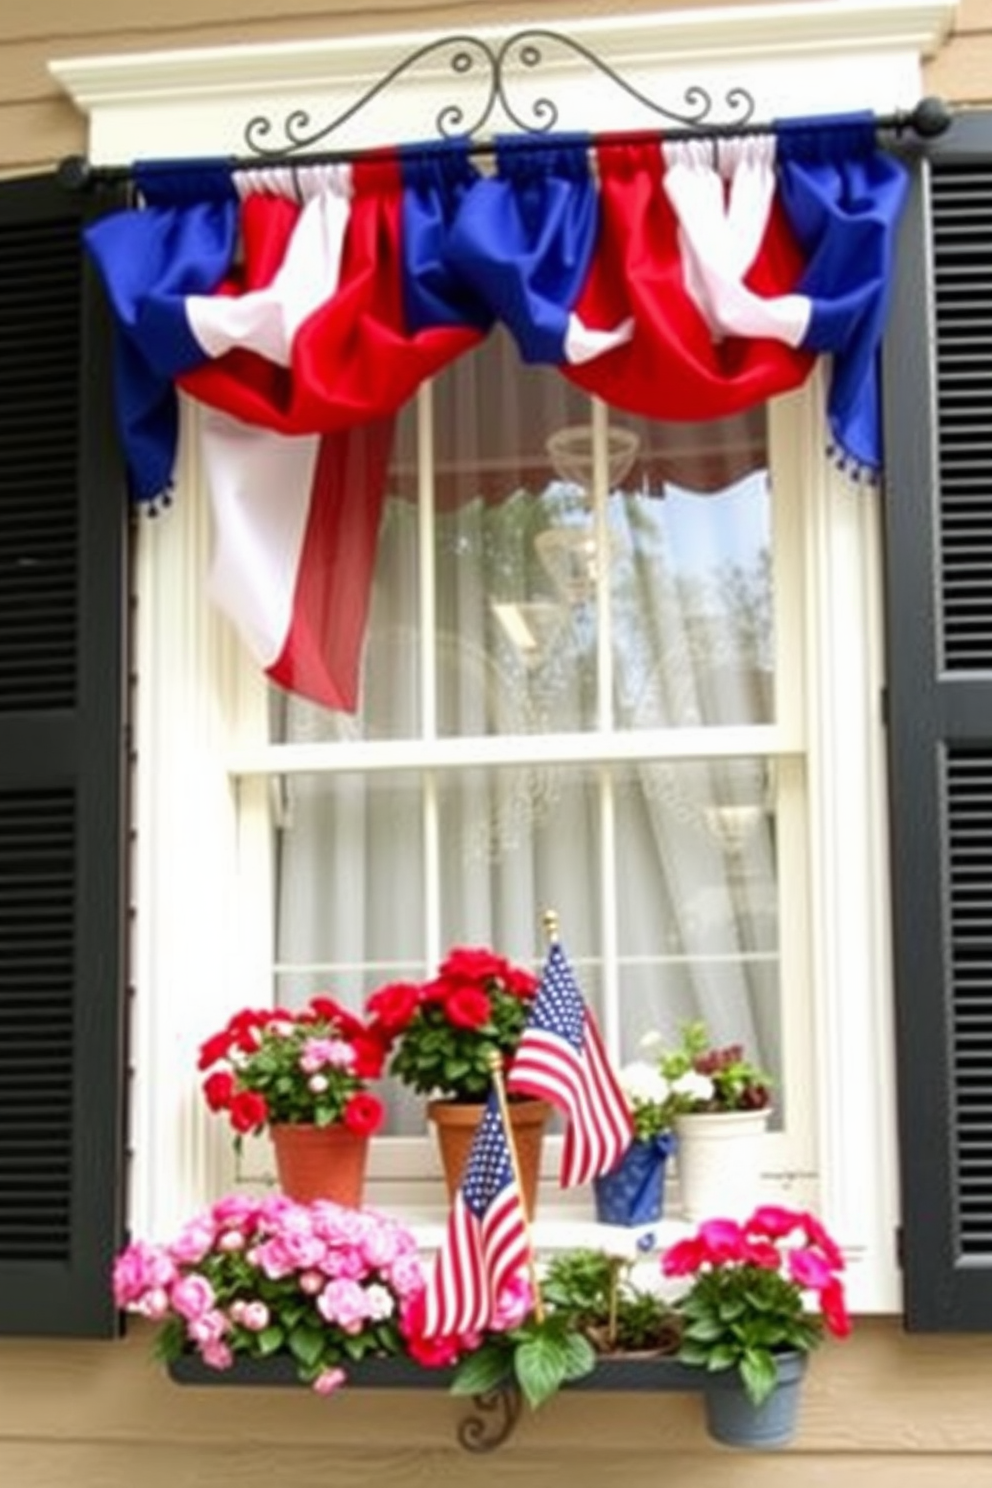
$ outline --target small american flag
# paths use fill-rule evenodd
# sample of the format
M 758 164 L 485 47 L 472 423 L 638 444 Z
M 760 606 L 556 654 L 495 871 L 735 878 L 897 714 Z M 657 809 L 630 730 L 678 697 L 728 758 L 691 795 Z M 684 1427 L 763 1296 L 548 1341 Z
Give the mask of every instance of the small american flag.
M 475 1137 L 426 1291 L 424 1335 L 429 1338 L 485 1329 L 490 1323 L 503 1288 L 530 1262 L 530 1244 L 525 1211 L 515 1178 L 497 1096 L 493 1090 Z
M 615 1167 L 634 1137 L 629 1108 L 607 1056 L 594 1017 L 586 1005 L 560 943 L 556 941 L 550 947 L 540 987 L 508 1074 L 507 1090 L 549 1099 L 569 1118 L 564 1141 L 560 1181 L 563 1188 L 585 1183 Z

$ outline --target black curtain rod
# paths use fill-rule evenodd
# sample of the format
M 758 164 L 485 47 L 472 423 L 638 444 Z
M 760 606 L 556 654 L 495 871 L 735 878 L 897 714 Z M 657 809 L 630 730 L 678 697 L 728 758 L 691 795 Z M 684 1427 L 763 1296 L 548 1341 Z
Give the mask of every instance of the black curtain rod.
M 922 98 L 912 109 L 874 116 L 875 132 L 894 135 L 898 140 L 912 134 L 921 142 L 938 137 L 949 128 L 954 114 L 944 99 L 930 96 Z M 279 152 L 260 151 L 249 156 L 210 157 L 210 163 L 238 170 L 351 163 L 378 153 L 375 148 L 304 152 L 301 145 Z M 672 140 L 710 140 L 765 135 L 774 132 L 775 124 L 750 122 L 606 132 L 604 138 L 617 144 Z M 132 183 L 138 165 L 93 165 L 84 155 L 65 156 L 57 168 L 57 178 L 66 189 L 82 190 L 105 185 L 122 185 Z M 498 148 L 527 148 L 554 137 L 547 131 L 533 129 L 517 135 L 501 136 Z M 464 136 L 451 135 L 434 142 L 402 147 L 404 155 L 434 154 L 447 143 L 457 143 Z M 466 152 L 473 158 L 492 157 L 498 146 L 494 139 L 467 139 Z M 192 158 L 174 161 L 177 168 L 198 163 Z M 829 115 L 823 122 L 824 129 L 832 127 Z

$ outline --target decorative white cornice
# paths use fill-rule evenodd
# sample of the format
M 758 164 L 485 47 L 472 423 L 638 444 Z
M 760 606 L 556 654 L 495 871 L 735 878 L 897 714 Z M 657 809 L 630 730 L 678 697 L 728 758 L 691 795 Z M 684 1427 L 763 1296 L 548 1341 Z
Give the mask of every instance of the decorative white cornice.
M 552 29 L 596 50 L 610 66 L 626 68 L 699 62 L 725 64 L 735 59 L 801 56 L 819 53 L 910 52 L 919 57 L 932 56 L 950 30 L 956 7 L 955 0 L 801 0 L 791 3 L 692 8 L 626 17 L 580 19 L 555 25 Z M 278 93 L 299 88 L 344 86 L 356 91 L 375 82 L 410 53 L 451 33 L 410 31 L 372 37 L 109 55 L 52 61 L 49 70 L 83 112 L 166 97 L 173 100 Z M 521 27 L 480 27 L 471 34 L 496 47 Z M 438 81 L 446 75 L 444 62 L 436 57 L 417 67 L 418 79 Z M 575 58 L 562 58 L 562 65 L 574 66 Z

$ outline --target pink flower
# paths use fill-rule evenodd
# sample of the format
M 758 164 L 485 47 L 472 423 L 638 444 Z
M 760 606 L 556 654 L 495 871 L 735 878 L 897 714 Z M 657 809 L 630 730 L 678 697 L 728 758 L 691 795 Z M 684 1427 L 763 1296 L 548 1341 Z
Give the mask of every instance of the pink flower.
M 789 1252 L 788 1259 L 789 1276 L 803 1288 L 820 1291 L 831 1282 L 834 1273 L 819 1253 L 810 1249 L 797 1249 Z
M 199 1346 L 209 1345 L 221 1340 L 228 1329 L 228 1319 L 218 1310 L 213 1308 L 187 1322 L 187 1336 Z
M 800 1218 L 803 1229 L 810 1244 L 819 1247 L 831 1269 L 835 1271 L 844 1269 L 844 1258 L 839 1248 L 820 1221 L 810 1213 L 803 1213 Z
M 169 1312 L 169 1299 L 167 1291 L 163 1288 L 154 1288 L 143 1295 L 133 1306 L 139 1314 L 151 1320 L 156 1321 L 163 1319 Z
M 696 1273 L 707 1258 L 707 1251 L 698 1237 L 692 1237 L 675 1243 L 665 1251 L 662 1260 L 662 1271 L 665 1276 L 672 1277 L 688 1276 Z
M 322 1371 L 315 1379 L 313 1383 L 313 1390 L 320 1395 L 325 1396 L 332 1394 L 344 1384 L 346 1377 L 344 1370 L 339 1367 L 334 1367 Z
M 245 1305 L 240 1319 L 242 1326 L 249 1331 L 259 1333 L 263 1331 L 269 1326 L 270 1318 L 269 1308 L 262 1301 L 255 1301 Z
M 180 1278 L 173 1286 L 171 1292 L 171 1305 L 179 1315 L 191 1321 L 201 1317 L 215 1306 L 215 1293 L 209 1281 L 201 1275 L 195 1273 Z
M 299 1062 L 301 1070 L 306 1074 L 316 1074 L 326 1066 L 347 1070 L 351 1068 L 355 1061 L 355 1053 L 350 1043 L 340 1039 L 321 1037 L 315 1037 L 305 1040 Z
M 418 1256 L 414 1254 L 406 1254 L 401 1256 L 387 1268 L 388 1280 L 401 1298 L 406 1298 L 421 1290 L 424 1285 L 424 1272 L 422 1264 Z
M 127 1308 L 140 1300 L 145 1292 L 170 1286 L 177 1274 L 177 1268 L 165 1249 L 142 1241 L 135 1241 L 116 1258 L 113 1269 L 113 1294 L 116 1307 Z
M 211 1212 L 214 1222 L 218 1228 L 234 1228 L 248 1232 L 253 1226 L 259 1211 L 259 1204 L 257 1200 L 241 1194 L 231 1194 L 217 1201 L 213 1206 Z
M 780 1266 L 782 1257 L 777 1247 L 767 1239 L 745 1239 L 744 1252 L 744 1260 L 746 1264 L 770 1271 L 777 1271 Z
M 349 1279 L 340 1278 L 329 1282 L 317 1299 L 317 1308 L 326 1321 L 342 1328 L 347 1333 L 356 1334 L 361 1331 L 362 1326 L 368 1315 L 364 1290 L 357 1282 Z
M 328 1077 L 322 1074 L 314 1074 L 309 1077 L 307 1081 L 307 1087 L 310 1092 L 317 1095 L 325 1093 L 328 1089 L 330 1083 Z
M 699 1227 L 698 1234 L 706 1253 L 706 1259 L 715 1265 L 745 1260 L 745 1237 L 740 1225 L 733 1220 L 721 1219 L 714 1219 L 705 1222 Z
M 212 1219 L 207 1216 L 199 1216 L 185 1226 L 178 1236 L 168 1247 L 169 1253 L 179 1265 L 195 1265 L 211 1252 L 215 1238 L 215 1229 Z
M 301 1272 L 297 1283 L 301 1291 L 306 1295 L 314 1296 L 322 1291 L 326 1283 L 326 1279 L 320 1272 L 313 1270 Z
M 500 1291 L 493 1313 L 491 1325 L 495 1331 L 507 1331 L 519 1326 L 530 1313 L 532 1305 L 532 1294 L 530 1284 L 525 1277 L 519 1275 L 512 1278 Z
M 826 1327 L 837 1338 L 846 1338 L 851 1333 L 851 1321 L 847 1312 L 843 1286 L 839 1279 L 835 1277 L 820 1292 L 820 1304 Z
M 199 1351 L 204 1363 L 209 1367 L 219 1370 L 229 1369 L 234 1363 L 234 1356 L 230 1346 L 221 1340 L 214 1340 L 201 1345 Z
M 231 1229 L 222 1233 L 217 1240 L 217 1250 L 226 1253 L 236 1253 L 245 1249 L 247 1242 L 245 1235 L 239 1230 Z
M 765 1205 L 756 1209 L 747 1222 L 746 1228 L 773 1240 L 783 1238 L 799 1227 L 805 1216 L 783 1207 L 771 1205 Z

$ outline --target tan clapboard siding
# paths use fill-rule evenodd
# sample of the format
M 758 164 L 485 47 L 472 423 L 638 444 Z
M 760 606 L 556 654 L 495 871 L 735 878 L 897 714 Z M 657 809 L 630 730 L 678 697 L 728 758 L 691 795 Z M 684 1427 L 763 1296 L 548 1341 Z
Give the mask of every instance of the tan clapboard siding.
M 657 1488 L 658 1482 L 702 1488 L 813 1488 L 842 1480 L 850 1488 L 981 1488 L 992 1483 L 992 1342 L 981 1338 L 906 1338 L 895 1322 L 862 1322 L 850 1343 L 828 1345 L 815 1356 L 804 1395 L 801 1434 L 789 1452 L 757 1459 L 716 1448 L 705 1436 L 698 1396 L 563 1394 L 536 1415 L 524 1415 L 513 1439 L 493 1457 L 479 1460 L 457 1448 L 454 1431 L 469 1407 L 444 1393 L 345 1391 L 330 1402 L 305 1391 L 174 1387 L 150 1357 L 151 1328 L 138 1328 L 120 1345 L 0 1342 L 0 1483 L 16 1488 L 100 1488 L 238 1484 L 238 1488 L 288 1483 L 298 1488 L 360 1488 L 396 1484 L 467 1488 L 489 1483 L 530 1488 L 593 1488 L 619 1476 L 625 1488 Z
M 84 7 L 75 0 L 37 0 L 37 4 L 0 6 L 0 41 L 36 38 L 46 42 L 74 35 L 82 37 L 99 33 L 107 37 L 151 40 L 153 46 L 175 45 L 177 31 L 200 32 L 211 26 L 230 26 L 233 35 L 240 34 L 247 23 L 272 21 L 274 7 L 266 0 L 160 0 L 135 6 L 132 0 L 90 0 Z M 692 8 L 702 0 L 577 0 L 542 0 L 538 7 L 530 0 L 406 0 L 393 0 L 364 7 L 349 0 L 293 0 L 278 12 L 280 28 L 304 17 L 310 20 L 311 34 L 320 35 L 337 22 L 360 23 L 363 31 L 441 26 L 460 30 L 475 24 L 520 20 L 530 25 L 543 24 L 550 16 L 619 15 L 660 10 Z M 720 0 L 724 3 L 749 3 L 745 0 Z
M 972 104 L 987 104 L 992 101 L 992 25 L 987 31 L 955 36 L 927 69 L 927 90 L 949 100 Z
M 937 56 L 931 60 L 926 69 L 926 85 L 928 90 L 949 100 L 975 104 L 992 102 L 992 0 L 959 0 L 953 34 Z
M 629 1488 L 788 1488 L 896 1488 L 989 1488 L 992 1471 L 987 1460 L 965 1457 L 956 1462 L 889 1457 L 876 1461 L 839 1461 L 826 1456 L 797 1459 L 782 1455 L 727 1453 L 705 1457 L 667 1453 L 660 1443 L 644 1451 L 622 1450 L 576 1466 L 563 1458 L 536 1460 L 511 1448 L 495 1456 L 467 1460 L 453 1452 L 400 1450 L 388 1459 L 373 1449 L 340 1451 L 330 1426 L 323 1447 L 258 1450 L 239 1444 L 206 1452 L 173 1441 L 149 1451 L 134 1445 L 50 1446 L 38 1454 L 23 1446 L 0 1450 L 0 1478 L 16 1488 L 77 1488 L 91 1484 L 104 1488 L 256 1488 L 290 1485 L 294 1488 L 480 1488 L 560 1488 L 565 1481 L 573 1488 L 600 1488 L 614 1484 Z
M 56 95 L 34 101 L 0 104 L 0 164 L 6 174 L 50 169 L 52 164 L 69 154 L 86 152 L 86 126 L 68 100 Z

